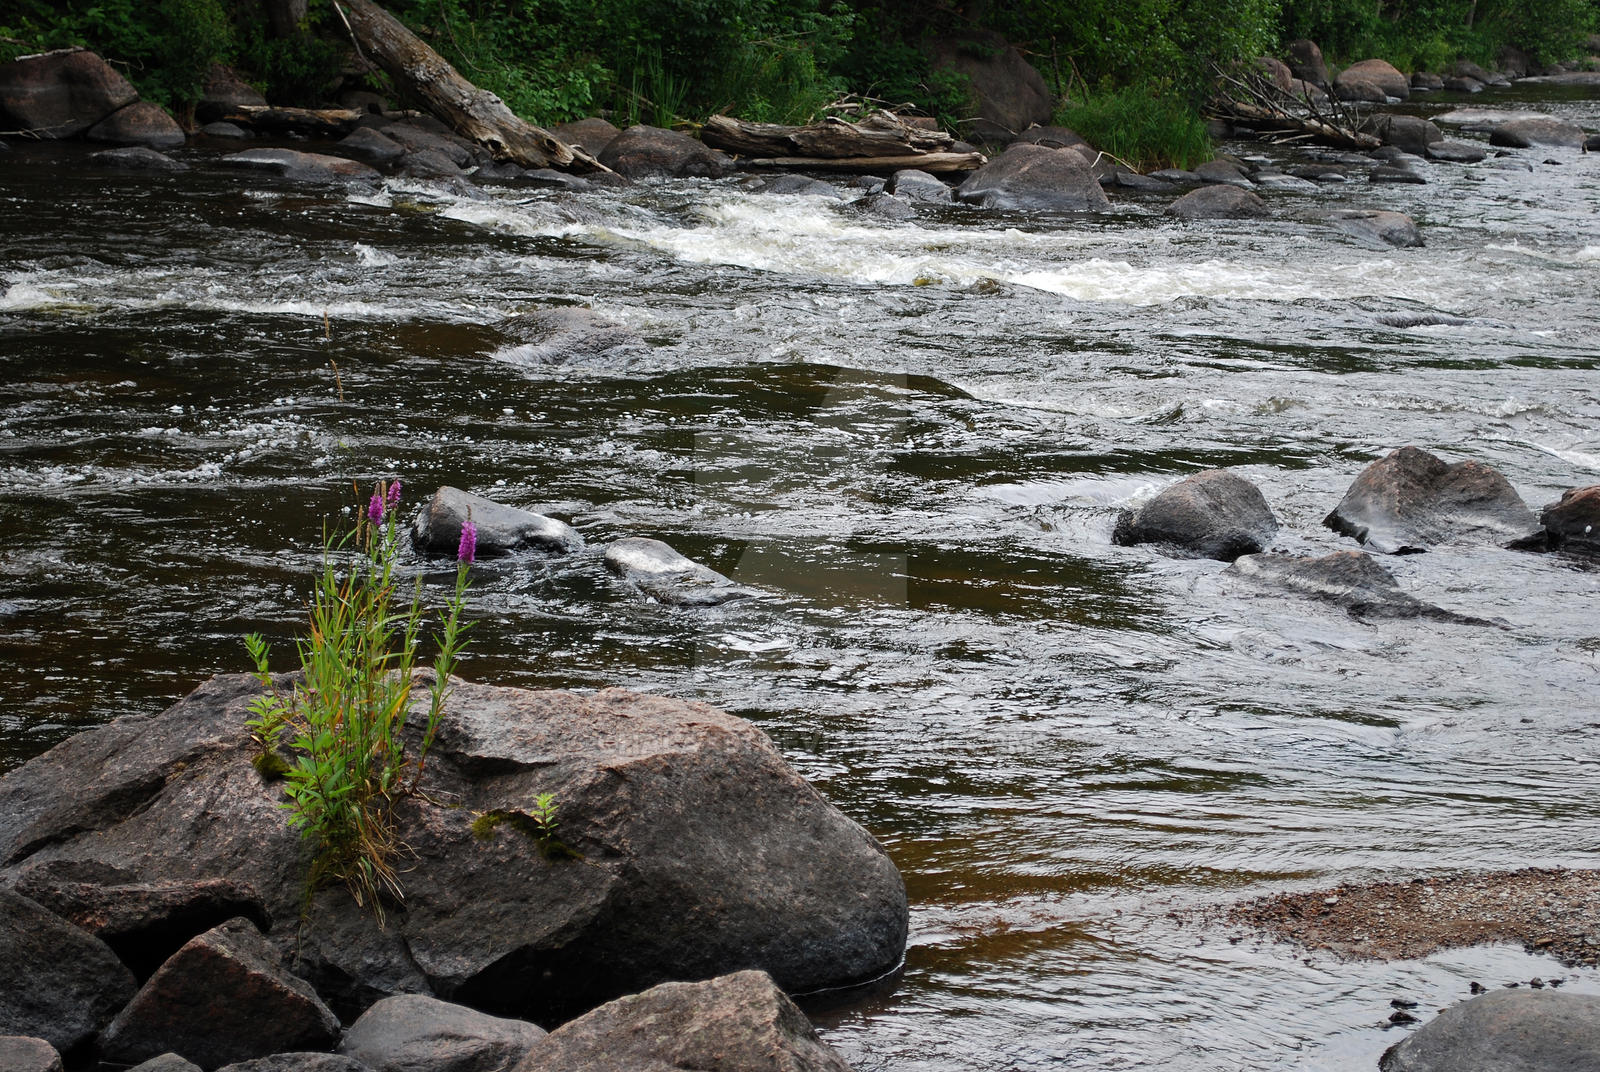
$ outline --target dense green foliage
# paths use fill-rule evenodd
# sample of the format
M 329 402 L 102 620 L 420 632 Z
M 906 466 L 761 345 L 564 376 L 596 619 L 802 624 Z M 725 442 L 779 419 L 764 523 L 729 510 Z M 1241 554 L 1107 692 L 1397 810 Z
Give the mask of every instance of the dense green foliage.
M 500 95 L 519 115 L 547 124 L 603 112 L 617 121 L 667 125 L 724 112 L 755 120 L 802 123 L 847 94 L 886 104 L 909 104 L 959 130 L 974 108 L 967 79 L 932 66 L 930 43 L 939 40 L 982 51 L 995 31 L 1017 44 L 1059 94 L 1075 103 L 1059 117 L 1121 157 L 1174 161 L 1204 153 L 1195 116 L 1218 66 L 1266 52 L 1292 37 L 1311 37 L 1337 62 L 1382 55 L 1403 69 L 1441 69 L 1457 57 L 1493 65 L 1502 46 L 1521 46 L 1537 64 L 1569 57 L 1596 24 L 1598 0 L 1239 0 L 1223 6 L 1208 0 L 918 0 L 389 0 L 389 7 L 472 80 Z M 195 97 L 207 65 L 230 62 L 280 103 L 320 104 L 337 89 L 349 47 L 331 0 L 313 0 L 301 33 L 277 39 L 267 31 L 259 0 L 12 0 L 0 16 L 0 57 L 78 43 L 93 47 L 124 68 L 143 94 L 181 112 Z

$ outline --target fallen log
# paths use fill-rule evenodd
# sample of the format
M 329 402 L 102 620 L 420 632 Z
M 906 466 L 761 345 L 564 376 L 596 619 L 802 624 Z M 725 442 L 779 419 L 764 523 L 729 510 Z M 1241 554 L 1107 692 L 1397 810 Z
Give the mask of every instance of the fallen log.
M 514 114 L 497 96 L 474 85 L 373 0 L 334 0 L 358 47 L 393 79 L 397 87 L 421 101 L 428 110 L 458 134 L 486 147 L 497 160 L 509 161 L 524 167 L 586 172 L 610 170 L 582 149 L 567 145 L 549 131 L 529 123 Z
M 741 166 L 751 168 L 775 168 L 847 172 L 873 174 L 888 174 L 905 169 L 916 169 L 934 173 L 945 173 L 976 170 L 987 162 L 987 156 L 978 152 L 962 153 L 948 152 L 869 157 L 777 157 L 740 159 Z
M 744 156 L 771 158 L 845 158 L 907 156 L 919 154 L 949 152 L 955 139 L 946 132 L 913 127 L 890 112 L 878 112 L 854 123 L 833 116 L 803 127 L 748 122 L 721 115 L 711 117 L 701 130 L 702 141 L 710 147 Z
M 1360 111 L 1331 98 L 1320 104 L 1308 95 L 1295 96 L 1285 92 L 1256 72 L 1230 73 L 1217 70 L 1219 93 L 1211 101 L 1209 114 L 1253 129 L 1260 135 L 1295 141 L 1310 139 L 1337 147 L 1356 150 L 1371 150 L 1383 144 L 1379 138 L 1360 129 L 1363 120 Z
M 350 109 L 310 109 L 254 105 L 238 105 L 226 111 L 222 118 L 227 121 L 265 131 L 301 134 L 317 137 L 341 136 L 352 131 L 363 113 Z

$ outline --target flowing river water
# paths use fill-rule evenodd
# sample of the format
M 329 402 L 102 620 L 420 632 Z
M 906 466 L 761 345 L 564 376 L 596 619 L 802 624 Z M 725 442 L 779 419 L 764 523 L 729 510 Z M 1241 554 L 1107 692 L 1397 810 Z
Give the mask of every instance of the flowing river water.
M 411 503 L 444 483 L 571 519 L 589 543 L 581 555 L 490 560 L 476 567 L 471 679 L 536 687 L 627 686 L 705 700 L 758 722 L 802 773 L 882 841 L 906 877 L 912 904 L 911 949 L 894 985 L 817 1016 L 826 1038 L 859 1069 L 1371 1069 L 1397 995 L 1435 1008 L 1465 996 L 1467 984 L 1568 975 L 1573 989 L 1600 991 L 1596 978 L 1506 946 L 1459 950 L 1408 963 L 1349 962 L 1193 921 L 1184 912 L 1270 892 L 1458 869 L 1593 865 L 1600 838 L 1600 574 L 1562 557 L 1462 546 L 1386 562 L 1413 596 L 1508 624 L 1504 629 L 1421 621 L 1361 621 L 1223 573 L 1223 565 L 1110 544 L 1115 513 L 1196 468 L 1231 466 L 1259 484 L 1284 525 L 1277 547 L 1312 554 L 1354 546 L 1319 524 L 1362 467 L 1404 443 L 1497 466 L 1535 509 L 1600 477 L 1600 155 L 1529 150 L 1533 171 L 1429 163 L 1424 186 L 1347 185 L 1274 196 L 1272 221 L 1180 224 L 1159 214 L 1165 199 L 1120 198 L 1104 217 L 1033 217 L 947 207 L 888 222 L 820 198 L 753 194 L 738 181 L 669 183 L 582 194 L 488 186 L 475 195 L 396 180 L 375 188 L 292 186 L 204 166 L 216 147 L 185 150 L 196 170 L 172 177 L 93 171 L 78 149 L 15 146 L 0 162 L 0 487 L 11 535 L 0 553 L 0 770 L 122 713 L 156 711 L 214 672 L 246 669 L 242 633 L 264 630 L 286 664 L 327 518 L 359 500 L 351 485 L 398 474 Z M 603 545 L 623 535 L 657 536 L 764 594 L 716 609 L 677 609 L 649 602 L 604 571 Z M 585 358 L 528 346 L 500 327 L 507 316 L 581 304 L 643 336 L 646 348 Z M 1403 210 L 1422 225 L 1424 249 L 1370 249 L 1311 218 L 1348 206 Z M 1517 89 L 1492 102 L 1600 125 L 1596 91 Z M 438 598 L 450 575 L 413 558 Z M 1459 322 L 1405 328 L 1410 314 L 1447 314 Z

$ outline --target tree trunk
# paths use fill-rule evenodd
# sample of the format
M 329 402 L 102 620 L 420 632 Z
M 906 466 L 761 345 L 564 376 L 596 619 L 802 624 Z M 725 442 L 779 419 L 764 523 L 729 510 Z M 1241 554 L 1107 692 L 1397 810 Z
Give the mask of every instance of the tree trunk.
M 532 168 L 553 168 L 577 172 L 609 170 L 582 149 L 566 145 L 545 129 L 529 124 L 515 115 L 498 97 L 471 84 L 437 53 L 372 0 L 335 0 L 335 5 L 346 22 L 359 49 L 389 74 L 398 88 L 411 94 L 457 133 L 486 147 L 496 158 Z
M 227 110 L 221 117 L 225 120 L 269 132 L 300 134 L 316 137 L 340 137 L 353 130 L 363 113 L 349 109 L 310 109 L 249 105 L 240 105 Z
M 741 165 L 750 168 L 776 168 L 889 175 L 898 170 L 915 169 L 933 173 L 945 173 L 976 170 L 987 162 L 987 157 L 978 152 L 966 153 L 949 152 L 886 156 L 839 157 L 785 157 L 740 159 Z

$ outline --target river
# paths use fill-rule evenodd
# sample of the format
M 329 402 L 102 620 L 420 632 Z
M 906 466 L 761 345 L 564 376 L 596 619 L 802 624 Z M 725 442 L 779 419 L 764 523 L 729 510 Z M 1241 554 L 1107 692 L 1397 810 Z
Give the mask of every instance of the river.
M 913 929 L 904 973 L 884 990 L 817 1016 L 826 1038 L 860 1070 L 1375 1068 L 1393 996 L 1441 1007 L 1482 983 L 1571 975 L 1569 987 L 1600 993 L 1600 979 L 1506 947 L 1460 950 L 1409 963 L 1346 962 L 1192 920 L 1190 910 L 1288 889 L 1460 869 L 1593 865 L 1600 842 L 1600 574 L 1562 557 L 1465 546 L 1386 561 L 1411 595 L 1509 626 L 1354 620 L 1337 609 L 1255 589 L 1211 563 L 1110 544 L 1115 513 L 1195 468 L 1230 466 L 1259 484 L 1284 526 L 1277 547 L 1310 554 L 1353 547 L 1320 523 L 1362 467 L 1405 443 L 1498 467 L 1535 509 L 1600 476 L 1600 155 L 1529 150 L 1532 171 L 1427 163 L 1427 185 L 1349 184 L 1269 197 L 1273 220 L 1182 224 L 1159 214 L 1165 199 L 1121 196 L 1103 217 L 1034 217 L 949 207 L 890 222 L 821 199 L 753 194 L 736 180 L 658 184 L 586 194 L 487 186 L 476 196 L 409 181 L 374 189 L 286 185 L 204 165 L 216 147 L 179 151 L 200 167 L 179 176 L 94 172 L 79 148 L 16 146 L 0 160 L 0 489 L 11 534 L 0 559 L 0 770 L 117 715 L 158 710 L 214 672 L 246 669 L 243 633 L 265 631 L 286 666 L 327 518 L 365 499 L 352 485 L 398 475 L 411 503 L 444 483 L 572 519 L 589 550 L 566 558 L 515 557 L 476 566 L 468 678 L 533 687 L 627 686 L 706 700 L 757 722 L 807 778 L 881 840 L 907 878 Z M 603 570 L 603 545 L 626 534 L 659 537 L 764 594 L 723 608 L 687 610 L 649 603 Z M 588 361 L 534 352 L 498 326 L 510 315 L 581 304 L 643 336 L 645 349 Z M 1418 220 L 1425 248 L 1371 249 L 1311 218 L 1338 207 L 1393 208 Z M 1597 91 L 1520 88 L 1470 104 L 1551 112 L 1600 129 Z M 1395 328 L 1397 313 L 1458 316 L 1464 323 Z M 1293 162 L 1305 153 L 1238 142 L 1231 150 Z M 442 596 L 449 572 L 409 560 Z

